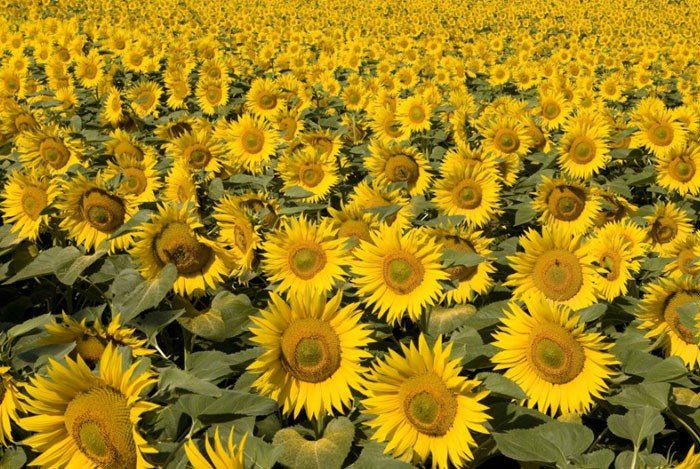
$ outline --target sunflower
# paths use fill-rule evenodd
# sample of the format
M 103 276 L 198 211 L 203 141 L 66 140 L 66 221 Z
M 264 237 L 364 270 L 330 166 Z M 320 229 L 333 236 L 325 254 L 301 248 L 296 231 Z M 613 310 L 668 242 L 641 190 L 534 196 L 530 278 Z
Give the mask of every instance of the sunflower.
M 683 460 L 672 468 L 675 469 L 692 469 L 700 467 L 700 453 L 695 453 L 695 445 L 691 446 L 691 447 Z
M 619 231 L 614 234 L 618 236 L 611 236 L 605 231 L 601 237 L 601 230 L 587 243 L 587 249 L 594 259 L 595 263 L 599 266 L 598 273 L 595 277 L 594 283 L 596 290 L 601 298 L 611 302 L 617 297 L 628 294 L 628 282 L 633 279 L 633 274 L 639 271 L 641 267 L 641 262 L 635 258 L 633 249 Z
M 297 135 L 301 133 L 305 128 L 303 120 L 299 118 L 299 112 L 295 110 L 282 110 L 276 114 L 273 120 L 279 132 L 280 138 L 289 142 L 295 139 Z
M 686 275 L 700 276 L 700 232 L 696 231 L 679 240 L 666 252 L 666 256 L 674 260 L 664 267 L 664 274 L 671 278 L 677 278 Z
M 62 322 L 60 323 L 55 320 L 45 326 L 48 336 L 42 339 L 42 344 L 64 344 L 75 343 L 73 358 L 80 356 L 87 364 L 92 365 L 98 362 L 109 342 L 116 347 L 125 346 L 131 349 L 133 356 L 145 356 L 155 352 L 145 346 L 148 339 L 138 339 L 135 335 L 135 329 L 122 327 L 120 321 L 120 314 L 116 315 L 105 329 L 100 320 L 95 320 L 91 326 L 87 326 L 87 321 L 85 317 L 79 322 L 62 312 Z
M 99 174 L 93 181 L 81 173 L 78 173 L 62 185 L 60 195 L 55 205 L 57 210 L 63 215 L 59 226 L 68 232 L 69 236 L 75 240 L 77 244 L 83 245 L 87 252 L 98 246 L 105 240 L 109 240 L 109 248 L 110 252 L 127 249 L 133 243 L 133 235 L 129 232 L 112 239 L 111 235 L 132 217 L 136 211 L 136 208 L 132 199 L 128 197 L 122 197 L 107 190 L 103 179 Z
M 570 177 L 580 179 L 587 179 L 599 173 L 607 164 L 610 160 L 609 149 L 607 141 L 609 128 L 601 124 L 597 125 L 593 120 L 582 116 L 578 116 L 564 125 L 564 133 L 559 142 L 559 154 L 558 163 L 564 174 Z
M 364 381 L 363 376 L 367 370 L 360 363 L 371 356 L 366 347 L 373 341 L 370 337 L 371 331 L 360 321 L 362 313 L 354 303 L 341 307 L 343 293 L 339 292 L 327 301 L 325 294 L 318 294 L 309 291 L 299 296 L 291 295 L 289 304 L 275 293 L 271 293 L 267 309 L 261 311 L 261 317 L 250 317 L 256 327 L 249 329 L 253 335 L 251 341 L 263 347 L 265 351 L 248 367 L 248 371 L 258 375 L 252 386 L 256 391 L 277 401 L 285 414 L 291 414 L 296 418 L 303 408 L 309 419 L 318 419 L 328 413 L 341 412 L 352 403 L 352 391 L 361 389 Z
M 481 147 L 472 147 L 467 144 L 457 144 L 454 148 L 447 151 L 443 157 L 440 166 L 439 174 L 443 175 L 463 171 L 465 166 L 480 166 L 482 171 L 495 171 L 498 175 L 497 164 L 497 158 L 491 157 L 486 157 L 483 153 Z
M 234 427 L 231 428 L 225 449 L 222 444 L 219 434 L 219 429 L 217 426 L 214 436 L 214 445 L 211 444 L 208 436 L 205 436 L 205 445 L 207 457 L 198 449 L 196 443 L 190 438 L 184 447 L 188 460 L 194 469 L 245 469 L 244 458 L 244 447 L 248 434 L 244 434 L 237 448 L 233 441 Z
M 300 132 L 297 139 L 296 144 L 290 145 L 290 152 L 293 152 L 295 147 L 300 149 L 306 146 L 313 148 L 326 157 L 334 160 L 339 159 L 341 164 L 344 164 L 345 157 L 341 154 L 342 143 L 339 135 L 333 133 L 326 128 L 321 130 Z
M 377 106 L 370 114 L 369 126 L 373 133 L 374 139 L 384 145 L 389 144 L 394 141 L 402 141 L 407 135 L 403 130 L 394 110 L 387 106 Z
M 197 103 L 204 114 L 211 116 L 215 114 L 217 110 L 228 104 L 228 96 L 229 88 L 227 80 L 218 79 L 205 78 L 199 80 L 195 92 Z
M 13 443 L 12 432 L 12 422 L 19 423 L 19 417 L 18 412 L 23 411 L 24 407 L 19 398 L 18 384 L 11 374 L 11 367 L 0 367 L 0 446 L 8 446 L 8 443 Z
M 71 131 L 60 127 L 52 122 L 35 130 L 31 130 L 20 133 L 16 139 L 17 150 L 20 154 L 20 161 L 29 169 L 35 171 L 37 175 L 50 173 L 52 175 L 65 173 L 72 165 L 81 163 L 81 149 L 78 142 L 67 134 Z
M 20 419 L 20 424 L 25 430 L 34 433 L 22 442 L 40 454 L 30 465 L 48 467 L 127 467 L 139 469 L 154 467 L 144 459 L 146 454 L 158 452 L 143 438 L 138 429 L 138 424 L 143 414 L 158 407 L 140 397 L 145 389 L 157 381 L 152 374 L 139 359 L 124 370 L 124 357 L 117 348 L 108 343 L 99 362 L 99 372 L 97 377 L 80 357 L 75 361 L 67 357 L 65 366 L 49 357 L 48 377 L 34 376 L 25 388 L 25 407 L 30 416 Z
M 234 265 L 234 274 L 241 276 L 252 272 L 254 263 L 256 259 L 255 251 L 260 245 L 261 239 L 257 229 L 252 220 L 251 214 L 238 204 L 234 197 L 225 194 L 217 203 L 214 208 L 213 216 L 219 228 L 219 240 L 227 249 Z
M 104 76 L 104 62 L 97 49 L 92 49 L 87 55 L 80 57 L 76 60 L 75 74 L 81 85 L 86 88 L 95 88 L 102 80 Z
M 397 107 L 396 115 L 397 119 L 400 124 L 403 131 L 411 134 L 427 130 L 431 127 L 430 119 L 432 115 L 432 110 L 430 106 L 422 96 L 413 96 L 400 101 Z
M 379 186 L 376 181 L 368 182 L 364 180 L 353 188 L 353 191 L 350 196 L 350 202 L 370 217 L 372 224 L 376 225 L 380 223 L 386 224 L 390 226 L 396 224 L 403 228 L 409 227 L 414 215 L 412 206 L 410 204 L 409 199 L 402 194 L 400 189 L 388 190 Z
M 246 114 L 239 117 L 237 121 L 220 126 L 215 133 L 215 137 L 222 139 L 224 143 L 224 148 L 230 153 L 231 163 L 235 166 L 256 174 L 264 173 L 277 148 L 279 136 L 278 131 L 262 118 Z
M 312 222 L 303 217 L 286 219 L 280 230 L 270 233 L 267 240 L 263 245 L 264 255 L 262 269 L 270 282 L 279 282 L 275 290 L 281 293 L 289 291 L 290 296 L 307 294 L 321 295 L 331 290 L 334 284 L 345 276 L 343 267 L 347 264 L 343 247 L 343 241 L 339 239 L 329 220 L 324 220 L 318 224 Z
M 43 119 L 43 113 L 39 110 L 34 110 L 24 104 L 20 104 L 13 100 L 4 100 L 0 99 L 0 134 L 4 134 L 16 136 L 23 132 L 36 130 L 40 128 L 40 123 Z
M 128 95 L 132 107 L 138 116 L 142 118 L 151 115 L 156 118 L 158 117 L 159 113 L 157 107 L 163 91 L 156 81 L 144 81 L 135 85 L 129 90 Z
M 697 197 L 700 193 L 700 144 L 693 144 L 684 146 L 680 151 L 671 151 L 666 158 L 658 158 L 656 161 L 656 175 L 658 184 L 668 190 L 677 192 L 682 196 L 689 194 Z
M 0 206 L 4 223 L 12 224 L 11 231 L 18 233 L 19 238 L 27 238 L 32 241 L 37 241 L 41 228 L 49 225 L 49 214 L 41 214 L 54 200 L 56 196 L 56 187 L 49 177 L 38 177 L 32 170 L 21 170 L 9 173 L 2 194 L 3 200 Z
M 307 147 L 300 151 L 295 152 L 280 159 L 276 169 L 284 184 L 282 190 L 286 191 L 294 187 L 299 187 L 312 194 L 298 199 L 303 202 L 316 202 L 326 198 L 334 186 L 340 182 L 336 161 L 313 147 Z
M 245 212 L 257 223 L 264 229 L 271 229 L 276 226 L 279 216 L 280 207 L 276 199 L 263 192 L 248 191 L 241 194 L 232 196 L 232 201 Z
M 192 203 L 196 208 L 197 204 L 197 192 L 198 184 L 188 166 L 180 162 L 175 162 L 165 179 L 165 186 L 159 195 L 162 202 L 173 202 L 183 204 Z
M 700 302 L 700 288 L 696 279 L 692 277 L 671 279 L 661 278 L 658 282 L 649 284 L 645 288 L 646 292 L 638 307 L 637 318 L 642 321 L 638 328 L 647 330 L 646 337 L 654 339 L 661 337 L 662 345 L 666 354 L 680 357 L 686 365 L 692 369 L 700 362 L 700 348 L 694 335 L 693 330 L 684 325 L 679 316 L 679 308 Z
M 177 270 L 177 277 L 172 290 L 177 294 L 200 296 L 207 287 L 215 288 L 232 269 L 225 251 L 219 244 L 200 235 L 195 231 L 203 226 L 189 204 L 179 205 L 169 203 L 159 205 L 157 214 L 153 215 L 149 222 L 140 225 L 136 235 L 138 239 L 130 252 L 142 275 L 147 279 L 156 279 L 167 264 L 174 264 Z
M 103 170 L 101 174 L 104 181 L 109 181 L 115 178 L 119 177 L 119 183 L 115 190 L 116 194 L 122 197 L 130 197 L 134 204 L 138 205 L 145 202 L 155 202 L 157 199 L 156 195 L 159 191 L 162 184 L 158 177 L 159 173 L 155 168 L 157 161 L 150 158 L 143 158 L 141 161 L 133 156 L 123 156 L 115 157 L 116 163 L 109 161 L 107 163 L 107 168 Z
M 158 156 L 153 147 L 144 144 L 138 141 L 136 137 L 130 133 L 118 128 L 109 133 L 110 139 L 104 142 L 107 153 L 112 155 L 116 158 L 125 157 L 130 157 L 140 161 L 145 159 L 152 160 L 157 160 Z
M 379 185 L 386 187 L 395 183 L 406 184 L 407 193 L 411 196 L 424 194 L 431 184 L 430 166 L 425 156 L 412 147 L 406 147 L 395 144 L 384 145 L 374 140 L 370 143 L 369 150 L 371 155 L 364 160 L 364 164 L 372 178 L 376 180 Z
M 364 423 L 375 430 L 371 437 L 374 440 L 388 442 L 385 451 L 397 458 L 405 457 L 411 453 L 414 464 L 425 464 L 430 456 L 434 468 L 462 467 L 466 462 L 473 459 L 472 447 L 476 447 L 473 432 L 488 433 L 484 425 L 491 417 L 485 412 L 489 409 L 479 401 L 488 395 L 488 391 L 475 391 L 481 382 L 460 376 L 459 359 L 451 360 L 452 342 L 443 347 L 442 336 L 438 337 L 432 350 L 422 333 L 418 339 L 418 347 L 413 342 L 408 346 L 401 344 L 401 355 L 393 350 L 375 363 L 363 392 L 367 398 L 362 399 L 363 413 L 371 417 Z
M 115 87 L 111 86 L 106 93 L 104 99 L 104 106 L 101 115 L 104 121 L 115 127 L 123 121 L 125 117 L 123 109 L 123 101 L 119 90 Z
M 282 98 L 280 89 L 273 80 L 266 78 L 256 78 L 251 84 L 251 86 L 246 96 L 246 108 L 258 117 L 264 117 L 270 119 L 278 112 L 286 106 L 286 101 Z
M 172 73 L 166 73 L 164 77 L 167 99 L 166 103 L 169 108 L 174 109 L 180 109 L 186 106 L 185 100 L 187 99 L 191 92 L 191 90 L 187 75 L 183 71 L 179 70 Z
M 540 93 L 539 104 L 535 112 L 541 119 L 543 126 L 550 130 L 558 129 L 565 121 L 573 109 L 571 105 L 565 98 L 564 94 L 558 90 L 551 89 Z
M 596 332 L 586 332 L 577 314 L 561 306 L 553 306 L 546 302 L 535 298 L 525 299 L 526 312 L 516 303 L 510 303 L 500 328 L 494 335 L 493 346 L 501 350 L 491 358 L 495 370 L 506 370 L 504 376 L 518 384 L 527 396 L 526 405 L 553 416 L 559 412 L 564 415 L 589 413 L 594 398 L 600 398 L 609 390 L 606 381 L 616 374 L 610 367 L 619 363 L 613 355 L 607 351 L 614 344 L 604 342 L 604 336 Z
M 582 245 L 580 236 L 572 236 L 550 227 L 544 226 L 541 235 L 531 228 L 519 240 L 524 250 L 506 258 L 515 272 L 509 275 L 504 285 L 514 288 L 513 294 L 516 299 L 527 299 L 545 300 L 555 304 L 564 304 L 575 310 L 581 309 L 594 304 L 596 300 L 594 282 L 596 272 L 592 264 L 593 260 L 586 245 Z
M 537 187 L 536 196 L 532 203 L 533 207 L 539 214 L 539 221 L 545 226 L 551 226 L 554 230 L 573 235 L 584 234 L 594 225 L 597 216 L 601 209 L 601 203 L 593 190 L 583 184 L 563 179 L 553 179 L 543 176 L 541 184 Z
M 667 203 L 659 202 L 654 205 L 654 213 L 644 218 L 648 221 L 647 230 L 647 241 L 651 244 L 651 248 L 663 255 L 679 240 L 692 233 L 692 227 L 691 220 L 681 208 L 672 202 Z
M 465 217 L 465 223 L 473 227 L 482 227 L 501 212 L 498 208 L 500 201 L 500 188 L 495 171 L 484 168 L 480 164 L 474 165 L 462 164 L 461 167 L 456 165 L 451 172 L 443 173 L 443 178 L 436 182 L 434 190 L 434 202 L 440 211 L 447 215 L 460 215 Z
M 428 233 L 441 245 L 443 249 L 455 250 L 460 252 L 477 254 L 485 258 L 480 263 L 471 266 L 457 265 L 451 266 L 444 269 L 449 275 L 449 279 L 456 284 L 456 288 L 446 292 L 445 297 L 448 303 L 462 304 L 474 300 L 475 295 L 484 295 L 494 283 L 492 276 L 496 271 L 491 255 L 491 251 L 488 247 L 493 239 L 483 237 L 483 233 L 470 228 L 447 226 L 449 227 L 429 229 Z
M 496 120 L 488 121 L 483 125 L 477 126 L 483 137 L 482 146 L 485 153 L 493 156 L 506 158 L 509 156 L 522 156 L 526 155 L 534 144 L 534 141 L 527 131 L 527 127 L 521 122 L 510 116 L 502 116 L 493 118 Z
M 215 144 L 210 131 L 206 129 L 201 129 L 197 131 L 186 132 L 166 145 L 167 152 L 176 160 L 183 165 L 188 166 L 192 172 L 201 171 L 205 172 L 205 180 L 209 180 L 213 179 L 215 174 L 221 169 L 221 146 Z
M 673 152 L 680 153 L 686 143 L 687 137 L 687 132 L 680 122 L 675 119 L 672 111 L 664 108 L 652 108 L 648 112 L 638 109 L 636 113 L 636 119 L 633 123 L 639 128 L 632 136 L 632 146 L 645 147 L 658 158 L 665 158 L 670 156 Z
M 636 259 L 648 256 L 649 244 L 646 242 L 647 238 L 646 230 L 628 218 L 622 220 L 607 223 L 595 231 L 595 236 L 600 238 L 611 239 L 622 238 L 627 245 L 627 249 L 630 257 Z
M 338 230 L 337 238 L 342 239 L 349 238 L 353 240 L 352 247 L 356 246 L 360 240 L 371 242 L 370 231 L 378 225 L 371 215 L 363 212 L 359 205 L 354 203 L 343 204 L 338 210 L 331 207 L 327 208 L 333 224 L 333 228 Z
M 387 316 L 387 322 L 394 324 L 401 320 L 406 313 L 414 323 L 418 320 L 424 307 L 433 305 L 440 299 L 441 287 L 439 281 L 447 279 L 449 275 L 443 271 L 440 261 L 440 245 L 420 229 L 411 229 L 405 234 L 399 225 L 381 225 L 378 229 L 370 233 L 371 242 L 361 241 L 359 246 L 353 251 L 354 259 L 351 265 L 353 276 L 353 283 L 358 289 L 358 295 L 365 297 L 365 301 L 373 306 L 379 317 Z

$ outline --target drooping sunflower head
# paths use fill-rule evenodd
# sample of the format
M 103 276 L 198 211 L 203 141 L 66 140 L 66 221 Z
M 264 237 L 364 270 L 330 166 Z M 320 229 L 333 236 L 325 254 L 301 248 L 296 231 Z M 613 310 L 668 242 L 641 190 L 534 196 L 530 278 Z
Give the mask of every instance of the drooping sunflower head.
M 395 144 L 383 145 L 373 140 L 370 146 L 371 156 L 367 157 L 364 163 L 370 175 L 382 186 L 388 186 L 395 183 L 405 184 L 408 193 L 412 196 L 423 194 L 429 187 L 431 181 L 430 168 L 427 160 L 424 155 L 411 147 L 405 147 Z
M 24 440 L 24 444 L 41 454 L 31 463 L 38 466 L 63 466 L 71 462 L 87 467 L 131 467 L 139 469 L 153 467 L 145 459 L 145 454 L 157 452 L 140 434 L 138 427 L 142 414 L 157 407 L 141 397 L 147 387 L 156 381 L 141 362 L 137 362 L 124 369 L 124 358 L 121 352 L 110 344 L 105 349 L 100 360 L 98 375 L 94 374 L 80 357 L 76 362 L 67 357 L 65 366 L 49 358 L 48 378 L 33 377 L 25 388 L 27 417 L 20 419 L 20 424 L 24 429 L 33 434 Z
M 558 413 L 567 414 L 586 414 L 593 404 L 593 398 L 601 398 L 608 388 L 606 381 L 616 373 L 610 367 L 618 363 L 614 356 L 607 351 L 613 344 L 604 342 L 604 336 L 596 332 L 584 332 L 584 325 L 579 325 L 579 316 L 565 307 L 553 307 L 548 303 L 534 298 L 525 300 L 527 313 L 515 303 L 511 303 L 502 322 L 502 326 L 494 335 L 493 345 L 502 350 L 491 358 L 496 370 L 504 369 L 506 377 L 516 382 L 528 396 L 527 405 L 554 416 Z
M 251 191 L 232 196 L 233 201 L 244 211 L 265 229 L 269 229 L 275 226 L 279 219 L 279 205 L 277 201 L 264 192 L 256 192 Z
M 573 235 L 586 233 L 593 225 L 598 214 L 601 209 L 601 205 L 596 195 L 588 186 L 563 179 L 551 179 L 543 176 L 542 184 L 538 186 L 533 206 L 540 215 L 540 222 L 544 225 L 550 225 L 555 229 L 560 230 Z
M 564 304 L 574 309 L 580 309 L 589 306 L 595 302 L 595 291 L 593 281 L 596 274 L 592 265 L 593 259 L 582 244 L 580 238 L 545 226 L 541 235 L 532 229 L 519 239 L 524 251 L 507 258 L 515 272 L 509 276 L 505 285 L 513 287 L 515 299 L 527 299 L 531 298 L 548 301 L 554 304 Z
M 156 279 L 167 264 L 173 264 L 177 270 L 177 276 L 173 289 L 177 294 L 190 295 L 202 295 L 208 287 L 216 287 L 232 270 L 228 258 L 219 244 L 200 235 L 195 231 L 203 226 L 198 219 L 197 215 L 191 211 L 191 206 L 170 203 L 159 206 L 158 213 L 152 216 L 150 222 L 143 224 L 136 234 L 138 239 L 131 251 L 139 270 L 146 279 Z
M 107 190 L 102 175 L 97 175 L 93 180 L 79 172 L 61 187 L 60 199 L 56 202 L 56 208 L 64 214 L 60 224 L 78 244 L 84 245 L 87 251 L 109 239 L 110 252 L 122 249 L 127 249 L 133 241 L 133 236 L 128 233 L 111 239 L 112 234 L 124 224 L 135 212 L 135 207 L 132 198 L 118 195 Z
M 490 418 L 486 412 L 488 408 L 480 402 L 489 392 L 475 390 L 481 383 L 476 380 L 469 380 L 460 375 L 459 360 L 450 360 L 451 344 L 444 346 L 440 335 L 432 349 L 428 346 L 425 336 L 420 334 L 417 348 L 414 342 L 409 346 L 401 345 L 401 354 L 392 350 L 381 360 L 376 362 L 363 392 L 366 397 L 362 402 L 365 409 L 363 412 L 372 417 L 365 423 L 375 430 L 371 439 L 388 442 L 385 451 L 399 458 L 412 449 L 414 463 L 425 463 L 432 457 L 432 467 L 444 468 L 460 466 L 473 458 L 472 447 L 477 446 L 472 433 L 487 433 L 483 424 Z
M 261 317 L 251 318 L 257 327 L 250 329 L 254 336 L 251 340 L 266 350 L 248 369 L 259 376 L 252 385 L 264 395 L 268 395 L 282 406 L 284 413 L 291 413 L 296 417 L 303 408 L 309 418 L 316 418 L 326 412 L 342 411 L 352 398 L 352 389 L 359 389 L 363 383 L 362 375 L 365 370 L 360 361 L 371 356 L 364 348 L 371 342 L 370 333 L 360 321 L 361 314 L 356 303 L 341 307 L 342 293 L 338 293 L 327 301 L 325 295 L 316 295 L 308 292 L 299 296 L 290 294 L 288 303 L 272 292 L 267 310 L 261 311 Z

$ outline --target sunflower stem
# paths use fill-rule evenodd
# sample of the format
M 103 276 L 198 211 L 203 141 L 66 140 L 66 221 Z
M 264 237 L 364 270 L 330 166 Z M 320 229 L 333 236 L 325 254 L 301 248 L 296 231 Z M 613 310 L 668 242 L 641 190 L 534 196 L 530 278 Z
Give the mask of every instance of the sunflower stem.
M 325 414 L 322 414 L 318 416 L 319 417 L 313 419 L 313 424 L 315 436 L 317 440 L 321 439 L 322 438 L 325 427 Z

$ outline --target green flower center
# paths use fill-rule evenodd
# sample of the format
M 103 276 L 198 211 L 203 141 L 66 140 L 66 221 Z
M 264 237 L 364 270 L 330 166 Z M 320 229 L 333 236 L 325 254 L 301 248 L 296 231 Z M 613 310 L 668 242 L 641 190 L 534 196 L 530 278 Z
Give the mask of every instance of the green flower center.
M 320 246 L 314 245 L 303 245 L 293 249 L 290 253 L 290 269 L 296 276 L 306 280 L 313 278 L 319 272 L 323 269 L 327 261 L 326 254 Z

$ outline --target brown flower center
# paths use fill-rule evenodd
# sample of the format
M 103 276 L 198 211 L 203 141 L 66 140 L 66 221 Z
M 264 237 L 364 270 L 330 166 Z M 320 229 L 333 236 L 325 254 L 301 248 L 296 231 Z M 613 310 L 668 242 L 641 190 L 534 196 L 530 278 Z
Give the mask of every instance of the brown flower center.
M 193 274 L 202 271 L 210 260 L 213 254 L 212 249 L 208 246 L 198 241 L 193 233 L 185 223 L 175 222 L 166 226 L 154 241 L 154 246 L 158 259 L 164 264 L 173 263 L 176 267 L 178 273 L 184 275 Z

